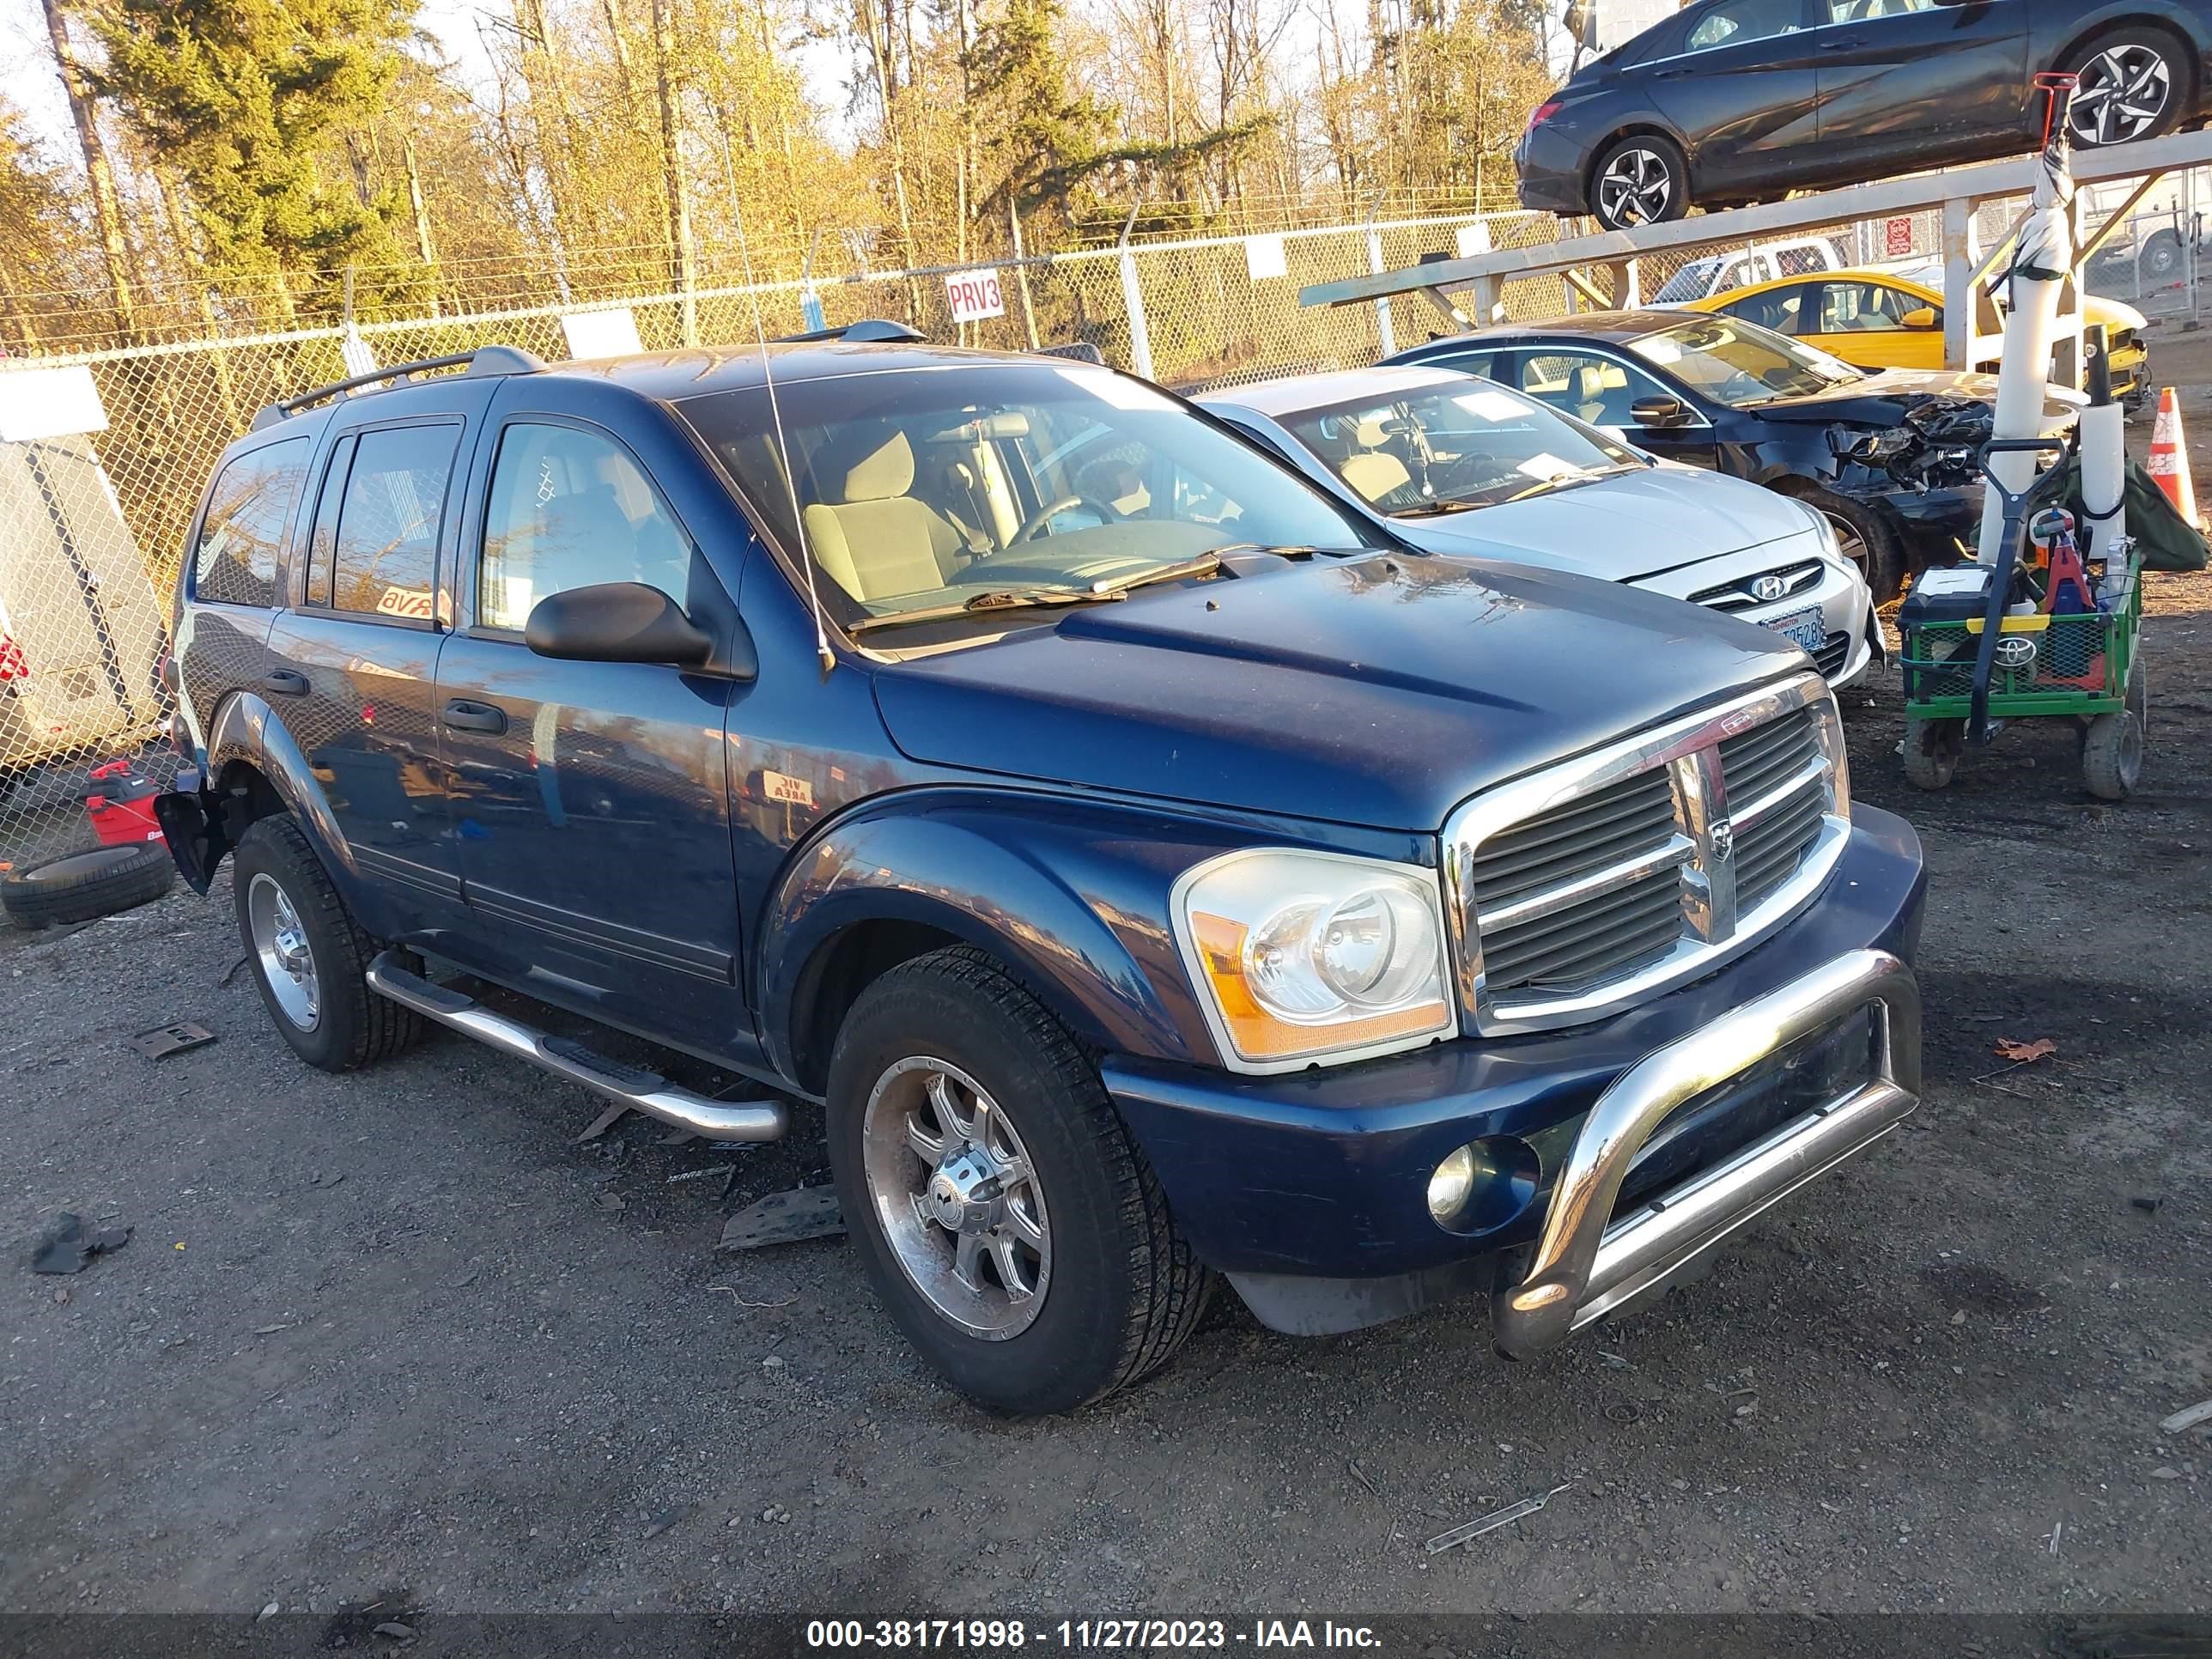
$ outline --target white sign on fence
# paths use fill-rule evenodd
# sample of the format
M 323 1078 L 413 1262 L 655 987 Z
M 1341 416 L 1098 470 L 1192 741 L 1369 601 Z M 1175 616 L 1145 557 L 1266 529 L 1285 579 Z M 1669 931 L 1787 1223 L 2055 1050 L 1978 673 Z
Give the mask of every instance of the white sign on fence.
M 1279 234 L 1249 236 L 1244 239 L 1249 278 L 1255 283 L 1288 276 L 1285 239 Z
M 1472 258 L 1486 255 L 1494 251 L 1487 222 L 1479 221 L 1462 227 L 1455 233 L 1455 251 L 1460 258 Z
M 1000 276 L 996 270 L 981 270 L 949 274 L 945 278 L 946 292 L 952 320 L 957 325 L 1003 316 L 1005 310 Z
M 635 354 L 643 350 L 633 311 L 626 306 L 563 314 L 561 320 L 570 356 L 580 360 Z
M 343 324 L 340 343 L 341 356 L 349 376 L 358 377 L 374 373 L 379 367 L 372 349 L 356 325 L 351 320 Z
M 0 441 L 18 442 L 105 431 L 109 424 L 88 365 L 0 370 Z

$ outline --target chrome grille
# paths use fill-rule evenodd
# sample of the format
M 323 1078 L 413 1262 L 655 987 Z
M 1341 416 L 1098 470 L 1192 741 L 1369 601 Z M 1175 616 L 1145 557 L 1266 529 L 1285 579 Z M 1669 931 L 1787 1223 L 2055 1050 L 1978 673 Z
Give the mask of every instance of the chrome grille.
M 1691 601 L 1724 612 L 1748 610 L 1778 602 L 1817 586 L 1822 574 L 1822 563 L 1816 559 L 1751 575 L 1689 595 Z M 1762 593 L 1761 584 L 1767 585 Z
M 1456 812 L 1445 835 L 1462 961 L 1462 995 L 1478 1030 L 1539 1030 L 1595 1017 L 1712 968 L 1770 931 L 1815 889 L 1841 850 L 1849 817 L 1840 725 L 1824 683 L 1809 675 L 1481 796 Z

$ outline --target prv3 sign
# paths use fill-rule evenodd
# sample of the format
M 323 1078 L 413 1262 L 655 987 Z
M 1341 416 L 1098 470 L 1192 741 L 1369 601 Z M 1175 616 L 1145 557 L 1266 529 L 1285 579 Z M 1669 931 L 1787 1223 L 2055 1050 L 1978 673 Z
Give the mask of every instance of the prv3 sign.
M 945 280 L 952 321 L 958 325 L 1005 315 L 1000 275 L 995 270 L 979 270 L 948 275 Z

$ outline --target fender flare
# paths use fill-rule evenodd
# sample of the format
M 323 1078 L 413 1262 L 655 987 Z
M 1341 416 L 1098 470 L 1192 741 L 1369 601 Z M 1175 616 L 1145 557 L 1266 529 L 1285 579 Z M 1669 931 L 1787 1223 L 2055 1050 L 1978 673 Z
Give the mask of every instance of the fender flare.
M 1051 1007 L 1080 1039 L 1098 1050 L 1212 1066 L 1219 1060 L 1174 941 L 1169 904 L 1174 880 L 1194 862 L 1256 840 L 1251 829 L 1038 793 L 965 788 L 908 791 L 881 798 L 823 827 L 796 850 L 768 893 L 753 934 L 760 942 L 756 978 L 761 1033 L 771 1060 L 785 1076 L 799 1077 L 810 987 L 836 943 L 857 926 L 889 921 L 921 924 L 992 953 Z
M 251 691 L 234 692 L 219 707 L 207 736 L 205 778 L 202 793 L 216 805 L 216 791 L 225 768 L 236 762 L 250 765 L 266 781 L 298 820 L 319 856 L 343 879 L 356 883 L 362 877 L 349 843 L 340 829 L 328 797 L 294 737 L 265 700 Z

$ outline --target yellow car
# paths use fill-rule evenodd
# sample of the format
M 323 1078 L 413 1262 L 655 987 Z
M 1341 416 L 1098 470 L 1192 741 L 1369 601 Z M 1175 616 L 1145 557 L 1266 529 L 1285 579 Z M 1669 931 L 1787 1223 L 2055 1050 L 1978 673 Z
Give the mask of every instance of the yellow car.
M 1869 369 L 1893 368 L 1939 370 L 1945 366 L 1941 264 L 1931 262 L 1890 269 L 1859 269 L 1809 273 L 1728 291 L 1685 305 L 1684 309 L 1735 316 L 1805 340 L 1857 367 Z M 2114 392 L 2131 410 L 2142 408 L 2151 395 L 2142 314 L 2125 304 L 2084 295 L 2084 323 L 2107 329 Z M 1995 371 L 2000 350 L 2002 318 L 1993 303 L 1984 311 L 1982 343 L 1986 356 L 1975 368 Z

